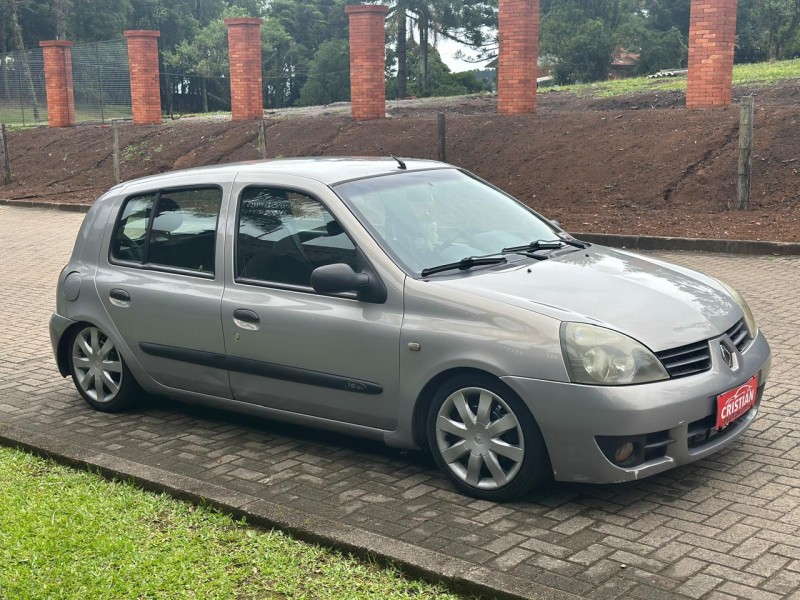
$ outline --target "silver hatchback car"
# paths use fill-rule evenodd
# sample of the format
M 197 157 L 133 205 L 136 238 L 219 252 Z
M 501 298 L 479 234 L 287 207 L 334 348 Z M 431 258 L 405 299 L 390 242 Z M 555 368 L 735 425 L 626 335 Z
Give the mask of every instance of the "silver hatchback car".
M 60 374 L 72 377 L 79 393 L 95 409 L 112 412 L 128 408 L 145 392 L 372 438 L 400 448 L 426 448 L 459 490 L 480 498 L 499 501 L 519 497 L 551 474 L 556 480 L 605 483 L 639 479 L 704 457 L 737 440 L 754 420 L 771 366 L 771 352 L 744 299 L 727 285 L 708 276 L 653 259 L 578 241 L 505 193 L 461 169 L 429 160 L 326 158 L 245 163 L 175 172 L 124 183 L 98 199 L 85 218 L 71 258 L 58 281 L 57 308 L 49 328 Z

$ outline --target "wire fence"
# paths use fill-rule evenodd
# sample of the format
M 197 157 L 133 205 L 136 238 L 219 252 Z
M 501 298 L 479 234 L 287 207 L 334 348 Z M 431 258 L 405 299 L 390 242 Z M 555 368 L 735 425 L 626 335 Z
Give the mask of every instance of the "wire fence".
M 18 125 L 38 125 L 47 123 L 47 115 L 43 52 L 40 48 L 26 51 L 9 53 L 0 55 L 0 122 Z
M 75 45 L 70 49 L 76 122 L 105 122 L 117 119 L 130 119 L 132 115 L 129 65 L 125 39 Z M 31 126 L 47 124 L 48 120 L 44 64 L 42 48 L 0 55 L 0 122 L 16 125 Z
M 130 119 L 132 115 L 130 77 L 127 44 L 125 39 L 74 45 L 71 50 L 76 122 L 106 122 L 119 119 Z
M 231 102 L 230 79 L 223 77 L 207 77 L 169 73 L 162 73 L 160 77 L 162 111 L 168 115 L 194 113 L 205 113 L 231 110 Z

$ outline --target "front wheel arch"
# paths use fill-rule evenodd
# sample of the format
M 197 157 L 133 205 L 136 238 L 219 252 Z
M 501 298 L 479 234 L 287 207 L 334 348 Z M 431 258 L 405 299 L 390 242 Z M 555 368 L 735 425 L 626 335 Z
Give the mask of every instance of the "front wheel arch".
M 473 375 L 481 377 L 490 377 L 503 385 L 501 380 L 495 375 L 485 370 L 471 367 L 456 367 L 441 372 L 428 381 L 418 395 L 415 404 L 412 418 L 414 443 L 421 448 L 427 448 L 428 443 L 426 421 L 430 405 L 436 392 L 447 380 L 463 375 Z
M 469 371 L 444 380 L 428 405 L 426 444 L 436 464 L 460 492 L 480 499 L 501 502 L 520 498 L 552 476 L 552 468 L 548 450 L 539 426 L 528 406 L 516 392 L 495 376 Z

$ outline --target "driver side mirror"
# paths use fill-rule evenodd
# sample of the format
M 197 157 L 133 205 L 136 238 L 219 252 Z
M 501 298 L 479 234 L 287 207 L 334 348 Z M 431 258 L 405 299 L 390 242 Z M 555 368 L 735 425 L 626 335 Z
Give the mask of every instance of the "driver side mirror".
M 376 275 L 364 272 L 358 273 L 353 270 L 351 266 L 343 263 L 337 263 L 318 267 L 311 273 L 311 286 L 317 292 L 323 294 L 337 294 L 349 292 L 357 292 L 359 300 L 367 302 L 382 303 L 386 301 L 386 290 Z

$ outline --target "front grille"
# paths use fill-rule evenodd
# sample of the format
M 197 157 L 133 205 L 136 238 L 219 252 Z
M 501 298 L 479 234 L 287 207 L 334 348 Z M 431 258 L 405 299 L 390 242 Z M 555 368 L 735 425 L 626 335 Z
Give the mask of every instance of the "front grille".
M 745 324 L 744 317 L 732 327 L 726 331 L 726 333 L 736 347 L 739 352 L 742 353 L 752 340 L 752 338 Z
M 656 353 L 657 358 L 661 361 L 671 378 L 677 378 L 684 377 L 707 371 L 711 368 L 711 355 L 708 341 L 703 341 L 674 349 Z

